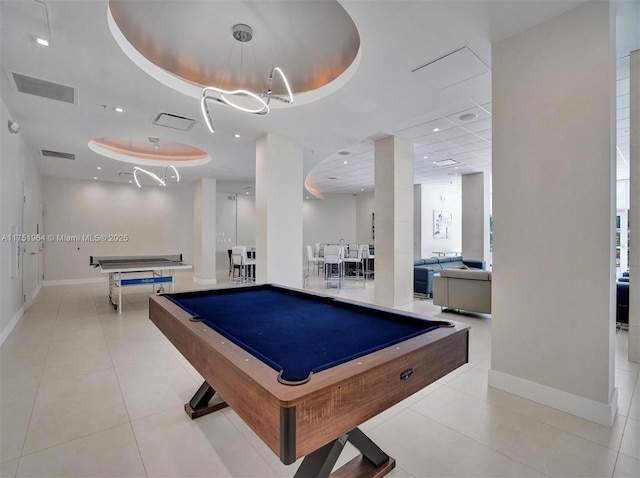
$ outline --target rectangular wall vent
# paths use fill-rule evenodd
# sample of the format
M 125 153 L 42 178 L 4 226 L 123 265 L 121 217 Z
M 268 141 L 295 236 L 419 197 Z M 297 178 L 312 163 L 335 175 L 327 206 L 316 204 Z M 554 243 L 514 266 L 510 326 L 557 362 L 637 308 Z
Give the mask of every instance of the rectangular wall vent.
M 441 160 L 435 161 L 432 163 L 440 167 L 453 165 L 460 164 L 459 162 L 452 159 L 445 159 Z
M 41 152 L 42 156 L 47 157 L 63 159 L 71 160 L 75 160 L 75 154 L 71 153 L 67 153 L 55 151 L 47 150 L 41 150 Z
M 191 129 L 196 123 L 196 120 L 180 116 L 167 113 L 159 113 L 152 122 L 154 124 L 180 130 L 187 131 Z
M 68 103 L 75 104 L 76 98 L 76 89 L 71 87 L 15 73 L 12 73 L 16 87 L 19 92 L 33 95 Z

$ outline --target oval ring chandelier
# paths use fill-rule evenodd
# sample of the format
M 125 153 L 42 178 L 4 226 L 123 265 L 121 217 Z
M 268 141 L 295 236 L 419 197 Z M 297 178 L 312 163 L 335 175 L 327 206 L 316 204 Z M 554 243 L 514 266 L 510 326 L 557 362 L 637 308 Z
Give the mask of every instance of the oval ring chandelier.
M 269 104 L 272 99 L 280 101 L 286 104 L 293 104 L 293 95 L 286 77 L 284 73 L 280 67 L 276 66 L 272 68 L 268 81 L 267 93 L 256 93 L 243 89 L 231 90 L 231 91 L 212 86 L 208 86 L 203 89 L 201 101 L 201 109 L 206 125 L 211 133 L 215 132 L 212 115 L 207 102 L 214 101 L 229 106 L 246 113 L 260 115 L 267 115 L 270 111 Z M 242 43 L 250 42 L 253 32 L 250 26 L 243 24 L 238 24 L 233 27 L 232 32 L 235 39 Z M 274 76 L 280 80 L 286 88 L 287 94 L 286 98 L 272 94 L 272 89 Z M 252 104 L 251 107 L 243 106 L 238 100 L 240 99 L 249 99 Z

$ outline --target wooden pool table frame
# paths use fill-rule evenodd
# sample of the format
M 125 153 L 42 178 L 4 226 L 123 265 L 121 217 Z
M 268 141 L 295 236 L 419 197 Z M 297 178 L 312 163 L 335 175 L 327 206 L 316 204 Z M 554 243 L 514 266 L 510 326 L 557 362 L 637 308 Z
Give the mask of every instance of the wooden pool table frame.
M 332 454 L 331 447 L 342 449 L 346 440 L 352 441 L 369 459 L 380 449 L 367 449 L 367 443 L 358 446 L 359 434 L 368 440 L 356 427 L 468 362 L 468 325 L 456 323 L 450 328 L 440 328 L 359 358 L 314 374 L 309 382 L 295 386 L 284 385 L 277 380 L 278 372 L 203 323 L 190 321 L 191 315 L 163 296 L 150 296 L 149 318 L 206 380 L 192 401 L 204 398 L 205 404 L 214 392 L 218 393 L 285 464 L 291 464 L 297 459 L 325 449 L 322 455 Z M 184 407 L 193 418 L 218 409 L 225 405 L 216 405 L 193 411 L 188 403 Z M 381 476 L 395 466 L 392 458 L 377 470 L 374 476 Z M 361 459 L 347 465 L 371 468 L 369 461 Z M 358 304 L 364 308 L 385 310 L 398 314 L 396 310 Z M 320 295 L 303 291 L 305 295 L 316 298 Z M 212 295 L 226 290 L 211 290 Z M 355 476 L 351 469 L 348 476 Z

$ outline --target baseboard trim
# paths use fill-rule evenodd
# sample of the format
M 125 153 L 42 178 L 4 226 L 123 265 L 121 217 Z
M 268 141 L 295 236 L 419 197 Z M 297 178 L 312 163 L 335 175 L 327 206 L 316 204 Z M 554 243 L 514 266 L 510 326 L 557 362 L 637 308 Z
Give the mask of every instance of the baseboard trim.
M 608 404 L 599 402 L 564 391 L 550 387 L 518 377 L 494 370 L 489 370 L 488 381 L 490 386 L 504 391 L 580 417 L 608 427 L 612 426 L 617 411 L 618 395 L 618 389 L 614 387 Z
M 55 280 L 44 280 L 42 285 L 45 287 L 49 286 L 70 285 L 76 285 L 96 283 L 103 283 L 108 281 L 104 278 L 81 278 L 77 279 Z
M 217 279 L 202 279 L 194 276 L 193 278 L 193 282 L 194 282 L 201 285 L 213 285 L 217 284 Z
M 42 284 L 39 284 L 36 289 L 34 289 L 33 293 L 32 291 L 32 295 L 31 299 L 32 301 L 35 300 L 35 299 L 39 293 L 42 287 Z
M 0 347 L 6 339 L 10 334 L 17 324 L 24 313 L 24 306 L 22 306 L 16 313 L 8 324 L 4 328 L 0 333 Z

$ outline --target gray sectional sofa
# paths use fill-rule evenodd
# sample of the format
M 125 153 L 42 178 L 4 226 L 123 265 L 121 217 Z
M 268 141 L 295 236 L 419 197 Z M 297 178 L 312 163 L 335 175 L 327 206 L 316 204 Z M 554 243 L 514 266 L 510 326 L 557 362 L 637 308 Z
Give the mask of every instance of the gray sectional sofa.
M 434 276 L 440 273 L 441 270 L 451 268 L 458 268 L 467 267 L 471 269 L 485 269 L 485 261 L 463 259 L 463 256 L 454 256 L 452 257 L 446 257 L 419 259 L 414 261 L 414 293 L 431 297 L 433 294 L 433 284 Z

